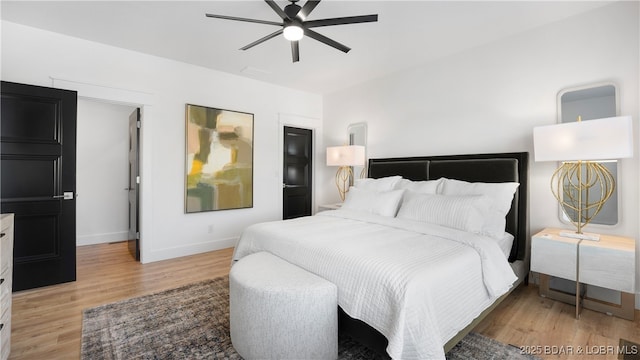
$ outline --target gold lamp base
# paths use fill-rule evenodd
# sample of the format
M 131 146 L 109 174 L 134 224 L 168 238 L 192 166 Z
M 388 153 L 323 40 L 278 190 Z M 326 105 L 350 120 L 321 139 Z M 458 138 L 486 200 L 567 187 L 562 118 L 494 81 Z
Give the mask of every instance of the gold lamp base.
M 353 176 L 353 169 L 349 166 L 341 166 L 338 170 L 335 177 L 337 187 L 340 195 L 341 201 L 345 201 L 346 194 L 349 190 L 350 180 Z
M 561 205 L 562 210 L 578 231 L 570 237 L 592 240 L 598 240 L 597 234 L 583 234 L 582 230 L 600 211 L 605 203 L 613 194 L 615 187 L 615 181 L 609 170 L 600 163 L 591 161 L 578 161 L 576 162 L 564 162 L 554 173 L 551 179 L 551 189 L 554 196 Z

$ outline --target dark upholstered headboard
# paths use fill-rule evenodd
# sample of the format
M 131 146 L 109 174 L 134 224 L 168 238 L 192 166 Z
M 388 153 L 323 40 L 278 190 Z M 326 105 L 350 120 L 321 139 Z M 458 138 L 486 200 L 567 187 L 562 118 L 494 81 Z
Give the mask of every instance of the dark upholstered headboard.
M 524 260 L 527 252 L 528 234 L 528 152 L 510 153 L 415 157 L 370 159 L 368 166 L 368 173 L 370 178 L 378 178 L 396 175 L 415 181 L 426 180 L 435 180 L 442 177 L 473 182 L 519 182 L 520 184 L 515 194 L 511 209 L 506 218 L 506 231 L 514 235 L 514 241 L 509 259 L 510 263 L 516 260 Z

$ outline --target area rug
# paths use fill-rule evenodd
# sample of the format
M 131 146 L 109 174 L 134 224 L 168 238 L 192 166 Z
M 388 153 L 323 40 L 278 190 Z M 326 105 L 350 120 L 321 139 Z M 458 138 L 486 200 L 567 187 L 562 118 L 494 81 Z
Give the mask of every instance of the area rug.
M 618 349 L 619 353 L 618 358 L 620 360 L 640 360 L 640 344 L 621 338 L 619 342 L 619 346 Z
M 83 314 L 81 355 L 82 359 L 92 360 L 133 359 L 241 359 L 232 346 L 229 333 L 228 276 L 196 283 L 150 295 L 130 299 L 85 310 Z M 503 344 L 475 333 L 470 333 L 447 354 L 447 359 L 533 359 L 520 353 L 519 348 Z M 339 337 L 339 360 L 367 360 L 376 358 L 376 354 L 349 337 Z

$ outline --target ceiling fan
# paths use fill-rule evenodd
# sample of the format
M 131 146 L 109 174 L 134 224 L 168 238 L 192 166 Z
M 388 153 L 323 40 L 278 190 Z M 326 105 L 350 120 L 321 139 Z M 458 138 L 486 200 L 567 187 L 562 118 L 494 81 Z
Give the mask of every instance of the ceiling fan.
M 305 20 L 308 16 L 315 8 L 319 4 L 320 0 L 308 0 L 302 7 L 296 4 L 299 0 L 289 0 L 291 3 L 287 5 L 282 9 L 272 0 L 264 0 L 281 18 L 283 22 L 279 22 L 211 14 L 206 14 L 207 17 L 272 25 L 281 27 L 280 29 L 253 42 L 241 48 L 241 50 L 246 50 L 277 36 L 283 34 L 285 38 L 291 42 L 292 57 L 294 63 L 299 61 L 299 41 L 305 35 L 323 43 L 346 53 L 350 51 L 350 48 L 342 44 L 316 32 L 310 29 L 317 27 L 350 24 L 358 23 L 375 22 L 378 20 L 378 15 L 365 15 L 313 20 Z

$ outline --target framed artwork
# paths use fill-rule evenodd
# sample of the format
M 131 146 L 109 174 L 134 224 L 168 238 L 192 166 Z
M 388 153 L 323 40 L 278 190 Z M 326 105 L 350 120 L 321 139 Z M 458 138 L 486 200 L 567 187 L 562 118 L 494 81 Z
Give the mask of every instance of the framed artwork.
M 186 104 L 186 152 L 185 195 L 185 212 L 189 213 L 218 210 L 249 208 L 253 207 L 253 114 L 189 104 Z

